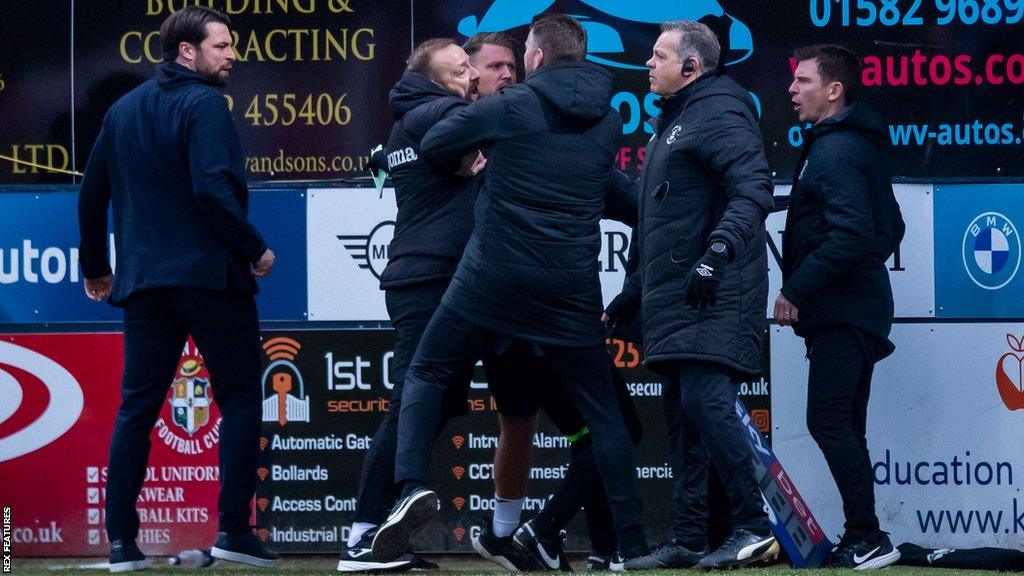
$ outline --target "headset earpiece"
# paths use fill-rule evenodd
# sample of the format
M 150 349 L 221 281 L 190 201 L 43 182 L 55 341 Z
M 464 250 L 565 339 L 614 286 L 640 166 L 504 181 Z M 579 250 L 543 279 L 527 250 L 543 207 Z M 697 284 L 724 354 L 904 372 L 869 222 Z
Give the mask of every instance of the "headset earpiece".
M 682 76 L 689 76 L 693 74 L 696 70 L 691 58 L 688 58 L 682 65 Z

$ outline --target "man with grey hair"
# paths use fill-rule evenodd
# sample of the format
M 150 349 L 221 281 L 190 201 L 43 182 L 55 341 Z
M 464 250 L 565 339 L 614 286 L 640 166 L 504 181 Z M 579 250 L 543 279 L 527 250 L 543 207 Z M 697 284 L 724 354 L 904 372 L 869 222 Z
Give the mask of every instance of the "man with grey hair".
M 771 531 L 754 473 L 752 452 L 734 408 L 739 383 L 758 374 L 767 300 L 767 267 L 765 219 L 772 207 L 772 183 L 759 132 L 755 107 L 748 93 L 731 79 L 716 73 L 721 45 L 708 27 L 695 21 L 666 21 L 647 63 L 652 91 L 660 96 L 661 115 L 653 121 L 655 133 L 646 148 L 646 159 L 639 183 L 638 268 L 627 280 L 618 306 L 606 312 L 613 322 L 620 310 L 641 308 L 646 364 L 661 375 L 671 445 L 682 457 L 675 493 L 676 517 L 673 539 L 654 553 L 626 562 L 626 569 L 679 568 L 731 568 L 776 558 L 779 548 Z M 707 483 L 709 464 L 714 464 L 731 504 L 731 534 L 717 550 L 707 554 Z

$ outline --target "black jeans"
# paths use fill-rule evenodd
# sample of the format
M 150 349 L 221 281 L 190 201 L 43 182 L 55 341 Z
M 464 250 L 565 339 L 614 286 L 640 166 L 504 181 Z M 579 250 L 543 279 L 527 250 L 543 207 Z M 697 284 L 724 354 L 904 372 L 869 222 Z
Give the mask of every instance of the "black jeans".
M 807 428 L 822 451 L 842 498 L 847 536 L 873 541 L 877 538 L 880 529 L 875 510 L 873 474 L 866 441 L 867 408 L 874 363 L 864 352 L 862 341 L 851 329 L 822 330 L 808 338 L 808 357 L 810 361 L 808 387 Z
M 735 412 L 738 387 L 741 377 L 723 365 L 696 361 L 665 362 L 657 366 L 663 382 L 663 398 L 667 424 L 674 467 L 673 499 L 675 506 L 674 536 L 690 548 L 701 551 L 707 544 L 709 464 L 713 464 L 721 480 L 730 503 L 732 530 L 744 529 L 760 534 L 770 534 L 770 527 L 754 472 L 753 454 L 746 436 L 746 430 Z
M 585 509 L 585 516 L 592 553 L 609 557 L 617 551 L 617 539 L 614 530 L 612 516 L 595 457 L 592 438 L 587 434 L 572 443 L 572 460 L 565 477 L 534 521 L 534 530 L 544 538 L 554 538 L 575 516 L 581 508 Z M 564 386 L 558 381 L 542 398 L 541 404 L 548 417 L 565 436 L 577 435 L 584 425 L 583 419 Z M 643 434 L 642 424 L 634 406 L 624 378 L 614 367 L 611 357 L 606 356 L 620 409 L 634 445 L 639 443 Z
M 220 428 L 219 455 L 221 487 L 218 505 L 220 531 L 236 533 L 249 531 L 250 505 L 255 489 L 262 405 L 260 374 L 260 333 L 255 300 L 253 294 L 190 288 L 163 288 L 143 291 L 132 295 L 124 305 L 124 344 L 125 364 L 121 390 L 122 401 L 118 411 L 110 447 L 106 508 L 106 525 L 109 540 L 135 541 L 140 522 L 135 505 L 144 479 L 151 445 L 150 435 L 173 380 L 187 337 L 191 335 L 204 359 L 223 420 Z
M 395 478 L 395 458 L 397 443 L 398 423 L 402 400 L 406 372 L 426 327 L 440 303 L 450 280 L 443 279 L 437 281 L 386 290 L 385 297 L 387 309 L 395 332 L 394 354 L 390 371 L 393 386 L 388 409 L 375 434 L 362 466 L 354 521 L 379 525 L 385 520 L 389 510 L 399 494 Z M 465 398 L 459 398 L 457 393 L 451 393 L 448 397 L 445 417 L 463 414 L 466 408 Z M 454 392 L 465 389 L 472 375 L 472 370 L 462 376 L 460 382 L 452 386 Z
M 433 440 L 443 424 L 443 398 L 447 387 L 458 380 L 459 374 L 490 352 L 495 344 L 506 338 L 468 322 L 443 303 L 429 324 L 406 376 L 403 404 L 399 420 L 396 481 L 423 482 L 427 476 Z M 606 351 L 600 343 L 584 349 L 540 344 L 541 349 L 574 399 L 593 438 L 595 455 L 615 521 L 621 550 L 630 555 L 645 551 L 640 504 L 636 497 L 633 447 L 611 383 Z

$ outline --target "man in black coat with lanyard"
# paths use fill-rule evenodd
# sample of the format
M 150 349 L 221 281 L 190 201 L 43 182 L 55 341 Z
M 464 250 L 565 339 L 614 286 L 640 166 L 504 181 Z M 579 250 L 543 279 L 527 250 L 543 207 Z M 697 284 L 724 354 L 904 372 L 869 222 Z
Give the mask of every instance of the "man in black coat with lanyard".
M 215 557 L 269 568 L 280 560 L 250 531 L 250 505 L 255 489 L 262 397 L 260 378 L 260 332 L 255 300 L 256 278 L 268 275 L 275 258 L 247 217 L 248 201 L 243 152 L 221 89 L 235 60 L 228 16 L 211 8 L 188 6 L 169 16 L 161 26 L 164 60 L 152 78 L 117 101 L 108 112 L 89 159 L 79 198 L 80 255 L 87 297 L 124 308 L 124 372 L 121 388 L 122 399 L 111 441 L 106 501 L 107 536 L 111 542 L 110 571 L 120 572 L 144 568 L 148 563 L 136 544 L 140 521 L 135 507 L 145 476 L 151 433 L 189 334 L 195 340 L 209 371 L 223 419 L 219 444 L 221 489 L 218 505 L 220 533 L 211 552 Z M 107 213 L 113 205 L 116 276 L 107 259 Z
M 764 314 L 767 303 L 767 262 L 764 220 L 772 207 L 772 184 L 751 98 L 735 81 L 715 73 L 720 54 L 719 41 L 705 25 L 692 21 L 666 21 L 649 61 L 651 90 L 663 97 L 654 135 L 648 144 L 639 184 L 638 270 L 628 278 L 625 297 L 641 295 L 645 363 L 661 375 L 670 433 L 681 434 L 683 494 L 677 494 L 674 540 L 652 554 L 626 564 L 626 569 L 702 567 L 723 569 L 773 559 L 778 552 L 754 474 L 753 456 L 735 407 L 739 382 L 759 372 L 760 347 L 766 328 Z M 707 485 L 709 457 L 724 485 L 731 506 L 732 532 L 719 549 L 707 555 Z
M 545 15 L 535 20 L 526 44 L 525 64 L 529 75 L 524 82 L 469 106 L 432 128 L 422 142 L 421 153 L 428 163 L 443 165 L 458 161 L 464 154 L 485 146 L 490 150 L 484 184 L 476 205 L 474 231 L 454 277 L 423 338 L 407 374 L 399 430 L 396 479 L 403 484 L 402 497 L 373 540 L 373 553 L 382 562 L 402 554 L 412 533 L 432 518 L 440 505 L 436 494 L 424 486 L 434 436 L 439 429 L 445 390 L 468 365 L 511 339 L 519 339 L 550 361 L 577 402 L 590 431 L 618 531 L 620 551 L 633 557 L 647 552 L 633 479 L 635 473 L 632 444 L 611 384 L 601 316 L 601 292 L 598 276 L 599 226 L 620 130 L 620 119 L 610 108 L 611 76 L 605 71 L 584 61 L 587 37 L 578 23 L 566 15 Z
M 843 539 L 824 564 L 836 568 L 875 569 L 892 564 L 901 556 L 881 530 L 874 508 L 874 483 L 865 437 L 868 398 L 874 364 L 895 350 L 888 338 L 894 314 L 894 302 L 886 263 L 902 239 L 905 227 L 892 187 L 888 159 L 888 134 L 881 119 L 865 105 L 851 106 L 851 99 L 860 83 L 861 63 L 854 53 L 835 45 L 820 45 L 796 50 L 797 66 L 789 92 L 800 121 L 814 125 L 804 133 L 804 143 L 793 184 L 783 243 L 783 285 L 775 303 L 774 316 L 779 325 L 789 325 L 806 340 L 809 362 L 807 427 L 822 451 L 841 494 L 846 521 Z

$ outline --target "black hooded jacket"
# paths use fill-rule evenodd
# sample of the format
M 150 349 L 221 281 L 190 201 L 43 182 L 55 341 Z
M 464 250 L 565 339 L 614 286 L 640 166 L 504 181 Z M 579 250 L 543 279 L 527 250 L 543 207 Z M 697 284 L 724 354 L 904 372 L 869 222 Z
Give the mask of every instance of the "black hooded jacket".
M 432 165 L 444 165 L 475 149 L 490 147 L 483 187 L 475 209 L 476 226 L 444 301 L 471 322 L 496 332 L 530 341 L 568 346 L 595 346 L 603 341 L 602 302 L 597 259 L 600 248 L 599 222 L 605 209 L 605 189 L 617 176 L 612 168 L 620 132 L 620 117 L 608 106 L 612 86 L 610 74 L 595 65 L 582 62 L 549 64 L 532 73 L 522 83 L 470 105 L 433 127 L 422 142 L 421 154 Z
M 656 132 L 646 147 L 646 158 L 639 185 L 640 222 L 638 232 L 640 263 L 637 273 L 631 276 L 625 290 L 642 293 L 642 317 L 645 360 L 647 364 L 671 360 L 697 360 L 721 364 L 743 373 L 759 373 L 761 344 L 766 327 L 767 285 L 767 258 L 764 220 L 772 208 L 772 182 L 757 124 L 754 105 L 747 92 L 728 77 L 708 73 L 662 102 L 662 113 L 656 121 Z M 722 276 L 715 306 L 700 311 L 685 303 L 686 278 L 711 243 L 719 239 L 728 245 L 732 260 Z
M 783 285 L 780 292 L 798 308 L 800 321 L 793 326 L 797 334 L 806 336 L 823 327 L 852 326 L 883 338 L 889 335 L 894 313 L 893 297 L 886 262 L 903 238 L 905 227 L 892 187 L 888 156 L 888 134 L 880 117 L 869 108 L 860 105 L 851 107 L 805 131 L 803 148 L 793 184 L 783 243 Z
M 475 179 L 454 175 L 452 169 L 434 170 L 423 161 L 420 152 L 420 143 L 427 131 L 441 120 L 469 104 L 467 100 L 453 95 L 417 72 L 407 70 L 389 93 L 389 105 L 396 119 L 387 144 L 387 167 L 394 184 L 398 209 L 393 240 L 389 247 L 389 261 L 381 276 L 381 289 L 387 289 L 452 277 L 473 228 L 473 208 L 479 184 Z

